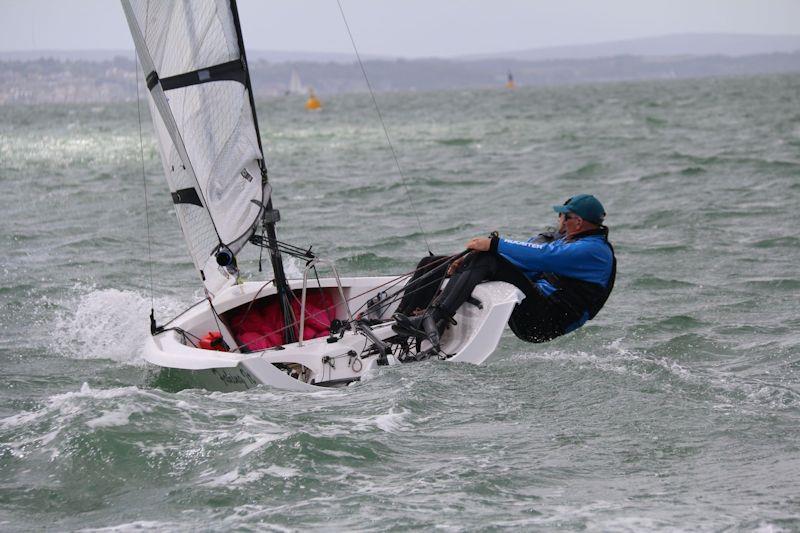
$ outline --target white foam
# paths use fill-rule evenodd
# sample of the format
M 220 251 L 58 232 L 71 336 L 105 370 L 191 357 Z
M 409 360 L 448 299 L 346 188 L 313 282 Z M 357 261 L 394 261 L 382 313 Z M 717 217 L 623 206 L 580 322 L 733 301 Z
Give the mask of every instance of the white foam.
M 599 349 L 600 355 L 580 351 L 572 352 L 558 350 L 518 353 L 511 357 L 516 360 L 549 360 L 581 365 L 588 365 L 599 370 L 616 374 L 637 376 L 644 381 L 653 380 L 655 375 L 653 371 L 654 366 L 664 370 L 671 376 L 685 383 L 706 388 L 717 397 L 714 410 L 748 412 L 748 404 L 757 411 L 764 407 L 777 410 L 794 409 L 800 404 L 800 392 L 784 385 L 763 380 L 739 376 L 734 373 L 720 371 L 714 368 L 694 368 L 690 365 L 685 366 L 668 357 L 661 357 L 640 353 L 623 345 L 623 339 L 618 339 Z M 738 396 L 745 395 L 744 403 Z
M 403 408 L 400 412 L 396 412 L 392 409 L 389 413 L 381 415 L 375 416 L 375 425 L 382 430 L 389 433 L 400 431 L 404 429 L 404 427 L 402 423 L 404 418 L 408 415 L 409 411 Z
M 186 528 L 186 524 L 184 523 L 140 520 L 132 522 L 99 528 L 85 528 L 77 531 L 83 532 L 110 533 L 126 533 L 132 531 L 179 531 Z
M 267 470 L 255 470 L 240 474 L 237 468 L 233 470 L 200 484 L 204 486 L 219 487 L 223 487 L 243 485 L 257 481 L 264 477 L 267 473 Z
M 0 427 L 7 428 L 19 427 L 25 425 L 34 421 L 42 416 L 43 411 L 24 412 L 1 419 L 0 420 Z
M 149 334 L 149 323 L 148 318 L 151 306 L 151 300 L 134 291 L 113 289 L 97 289 L 78 285 L 73 289 L 79 294 L 75 301 L 60 302 L 64 309 L 57 313 L 51 331 L 52 337 L 50 343 L 53 350 L 67 357 L 79 359 L 106 359 L 135 364 L 142 364 L 141 351 L 144 341 Z M 177 302 L 162 300 L 156 302 L 156 308 L 166 315 L 171 314 L 164 309 L 179 309 Z
M 182 445 L 169 445 L 169 446 L 161 444 L 147 444 L 141 441 L 138 441 L 133 444 L 150 458 L 161 457 L 166 456 L 168 452 L 182 451 L 183 449 Z
M 332 425 L 324 427 L 319 427 L 315 429 L 315 434 L 319 436 L 330 437 L 335 437 L 352 434 L 350 428 L 344 428 Z M 330 453 L 328 450 L 326 453 Z
M 123 426 L 129 424 L 131 415 L 144 412 L 149 412 L 149 409 L 135 407 L 128 405 L 120 406 L 120 409 L 113 411 L 105 411 L 100 417 L 87 421 L 86 425 L 93 429 L 107 427 Z
M 91 396 L 96 393 L 84 382 L 79 392 L 69 392 L 55 395 L 49 398 L 46 405 L 42 408 L 34 411 L 26 412 L 11 416 L 0 420 L 0 426 L 7 428 L 20 427 L 31 423 L 55 411 L 59 411 L 63 415 L 69 415 L 77 413 L 79 411 L 70 401 L 74 398 L 84 396 Z M 114 391 L 119 391 L 123 389 L 111 389 Z M 128 387 L 127 390 L 134 389 L 133 387 Z
M 298 531 L 297 527 L 287 527 L 274 523 L 273 515 L 278 512 L 283 512 L 287 513 L 292 511 L 295 504 L 289 504 L 277 505 L 271 502 L 270 505 L 265 506 L 250 504 L 234 507 L 222 520 L 223 527 L 216 528 L 227 530 L 254 529 L 245 527 L 249 524 L 259 524 L 255 531 L 273 531 L 287 533 Z M 319 502 L 322 498 L 317 497 L 315 501 Z
M 295 258 L 289 257 L 283 257 L 283 263 L 285 274 L 287 279 L 303 279 L 303 273 L 299 266 L 298 262 Z
M 253 399 L 254 389 L 247 391 L 236 391 L 228 392 L 212 391 L 207 393 L 203 393 L 205 397 L 209 398 L 221 403 L 232 404 L 238 407 L 231 408 L 236 412 L 240 412 L 240 405 L 244 403 L 250 403 Z M 257 391 L 257 397 L 259 402 L 269 403 L 273 405 L 281 404 L 287 401 L 288 393 L 276 393 L 264 388 L 259 388 Z M 197 393 L 189 390 L 183 390 L 177 394 L 189 394 L 193 395 Z
M 272 434 L 270 435 L 264 435 L 256 437 L 254 441 L 250 444 L 245 446 L 241 449 L 239 453 L 239 457 L 244 457 L 249 454 L 263 447 L 270 442 L 281 439 L 286 434 Z
M 541 352 L 526 352 L 513 355 L 511 359 L 518 360 L 541 360 L 556 361 L 581 365 L 588 365 L 607 372 L 618 374 L 628 374 L 633 372 L 622 363 L 622 359 L 618 356 L 613 359 L 596 355 L 581 351 L 570 352 L 559 350 L 548 350 Z M 622 357 L 630 359 L 632 357 Z
M 323 451 L 326 454 L 334 457 L 360 460 L 363 458 L 358 455 L 343 451 L 331 449 L 327 449 Z M 353 469 L 346 469 L 348 471 L 344 473 L 351 473 Z M 345 470 L 345 466 L 341 469 Z
M 361 418 L 346 418 L 343 420 L 352 424 L 352 430 L 357 431 L 368 431 L 375 426 L 388 433 L 392 433 L 404 430 L 406 428 L 403 422 L 410 412 L 404 408 L 397 412 L 392 407 L 388 413 L 376 415 L 371 417 Z
M 350 386 L 357 387 L 361 383 L 365 383 L 374 379 L 380 375 L 379 369 L 375 368 L 370 368 L 362 374 L 359 381 L 351 383 Z
M 650 368 L 655 365 L 661 368 L 685 381 L 697 383 L 703 380 L 701 376 L 694 375 L 691 371 L 670 358 L 653 356 L 640 353 L 625 347 L 622 343 L 623 339 L 616 339 L 603 348 L 610 353 L 602 354 L 590 353 L 582 351 L 549 350 L 541 352 L 527 352 L 516 354 L 511 359 L 520 360 L 534 359 L 566 362 L 581 365 L 588 365 L 602 371 L 620 375 L 634 375 L 646 380 L 652 379 L 652 372 L 630 364 L 643 365 Z
M 131 415 L 137 412 L 149 412 L 149 408 L 140 404 L 143 397 L 164 401 L 164 399 L 150 392 L 133 387 L 128 387 L 94 390 L 85 382 L 79 391 L 63 393 L 51 396 L 41 408 L 28 412 L 20 413 L 0 420 L 0 427 L 17 430 L 22 436 L 28 432 L 28 427 L 52 417 L 56 428 L 42 434 L 37 430 L 35 436 L 28 438 L 23 436 L 12 442 L 8 443 L 12 453 L 19 457 L 24 456 L 27 450 L 34 448 L 47 449 L 65 427 L 70 427 L 76 419 L 86 415 L 91 405 L 87 405 L 87 400 L 119 400 L 118 409 L 104 412 L 101 416 L 87 422 L 87 426 L 93 429 L 101 427 L 110 427 L 127 424 Z M 57 457 L 59 453 L 57 447 L 51 450 L 51 458 Z
M 266 473 L 276 477 L 280 477 L 286 479 L 299 475 L 299 471 L 295 469 L 287 467 L 282 467 L 275 465 L 271 465 L 266 469 Z

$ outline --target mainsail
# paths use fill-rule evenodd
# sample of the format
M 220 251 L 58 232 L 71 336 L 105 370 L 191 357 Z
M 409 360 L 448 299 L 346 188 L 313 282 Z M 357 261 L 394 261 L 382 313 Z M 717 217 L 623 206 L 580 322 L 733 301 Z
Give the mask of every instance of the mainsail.
M 184 236 L 194 263 L 206 287 L 212 294 L 235 281 L 228 271 L 218 265 L 217 256 L 220 252 L 238 253 L 252 234 L 269 199 L 269 189 L 249 91 L 246 68 L 237 21 L 229 0 L 121 0 L 150 92 L 149 101 L 165 174 Z

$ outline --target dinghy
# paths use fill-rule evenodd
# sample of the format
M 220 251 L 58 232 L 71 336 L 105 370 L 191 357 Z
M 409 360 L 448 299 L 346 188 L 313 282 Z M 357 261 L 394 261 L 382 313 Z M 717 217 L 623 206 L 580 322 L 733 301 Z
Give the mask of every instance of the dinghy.
M 287 90 L 285 94 L 288 95 L 298 95 L 305 94 L 306 90 L 301 81 L 299 74 L 296 69 L 292 69 L 290 79 Z
M 162 373 L 188 386 L 223 391 L 242 390 L 261 385 L 302 392 L 356 381 L 375 369 L 434 357 L 452 362 L 483 363 L 495 350 L 508 317 L 524 295 L 513 285 L 492 281 L 478 286 L 442 336 L 440 348 L 395 334 L 392 317 L 407 276 L 340 277 L 335 265 L 306 249 L 279 242 L 275 228 L 281 217 L 273 205 L 237 10 L 234 0 L 159 1 L 121 0 L 147 84 L 148 98 L 164 171 L 179 222 L 206 298 L 160 326 L 151 311 L 151 332 L 144 349 L 144 359 Z M 269 280 L 242 282 L 236 257 L 247 246 L 258 246 L 268 253 L 274 275 Z M 302 279 L 287 280 L 282 260 L 286 253 L 306 261 Z M 318 270 L 326 267 L 329 277 L 318 277 Z

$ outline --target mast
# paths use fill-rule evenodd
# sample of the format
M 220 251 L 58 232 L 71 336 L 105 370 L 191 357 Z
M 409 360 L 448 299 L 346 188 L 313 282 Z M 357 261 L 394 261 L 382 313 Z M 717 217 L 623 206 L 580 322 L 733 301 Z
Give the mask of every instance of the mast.
M 270 257 L 272 265 L 277 293 L 285 326 L 283 338 L 285 343 L 291 343 L 297 341 L 293 325 L 292 311 L 289 301 L 289 289 L 278 244 L 275 223 L 280 219 L 279 212 L 273 209 L 271 193 L 262 215 L 262 224 L 266 232 Z M 261 173 L 262 187 L 268 183 L 268 176 L 262 144 L 251 82 L 236 1 L 230 0 L 230 5 L 237 36 L 240 53 L 245 73 L 245 83 L 249 98 L 259 149 L 262 157 L 259 161 Z

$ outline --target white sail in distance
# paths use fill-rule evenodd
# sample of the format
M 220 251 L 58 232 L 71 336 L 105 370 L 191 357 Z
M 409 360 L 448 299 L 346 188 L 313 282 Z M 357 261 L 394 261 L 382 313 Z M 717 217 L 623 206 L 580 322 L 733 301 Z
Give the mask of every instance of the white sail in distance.
M 149 101 L 165 174 L 184 236 L 194 263 L 206 287 L 212 294 L 235 281 L 217 264 L 216 253 L 225 246 L 235 255 L 244 246 L 256 226 L 269 195 L 269 187 L 262 178 L 263 155 L 260 148 L 246 77 L 246 67 L 240 47 L 241 40 L 229 0 L 121 0 L 149 89 Z
M 302 85 L 299 74 L 297 70 L 293 69 L 291 74 L 287 93 L 293 95 L 305 94 L 305 87 Z

